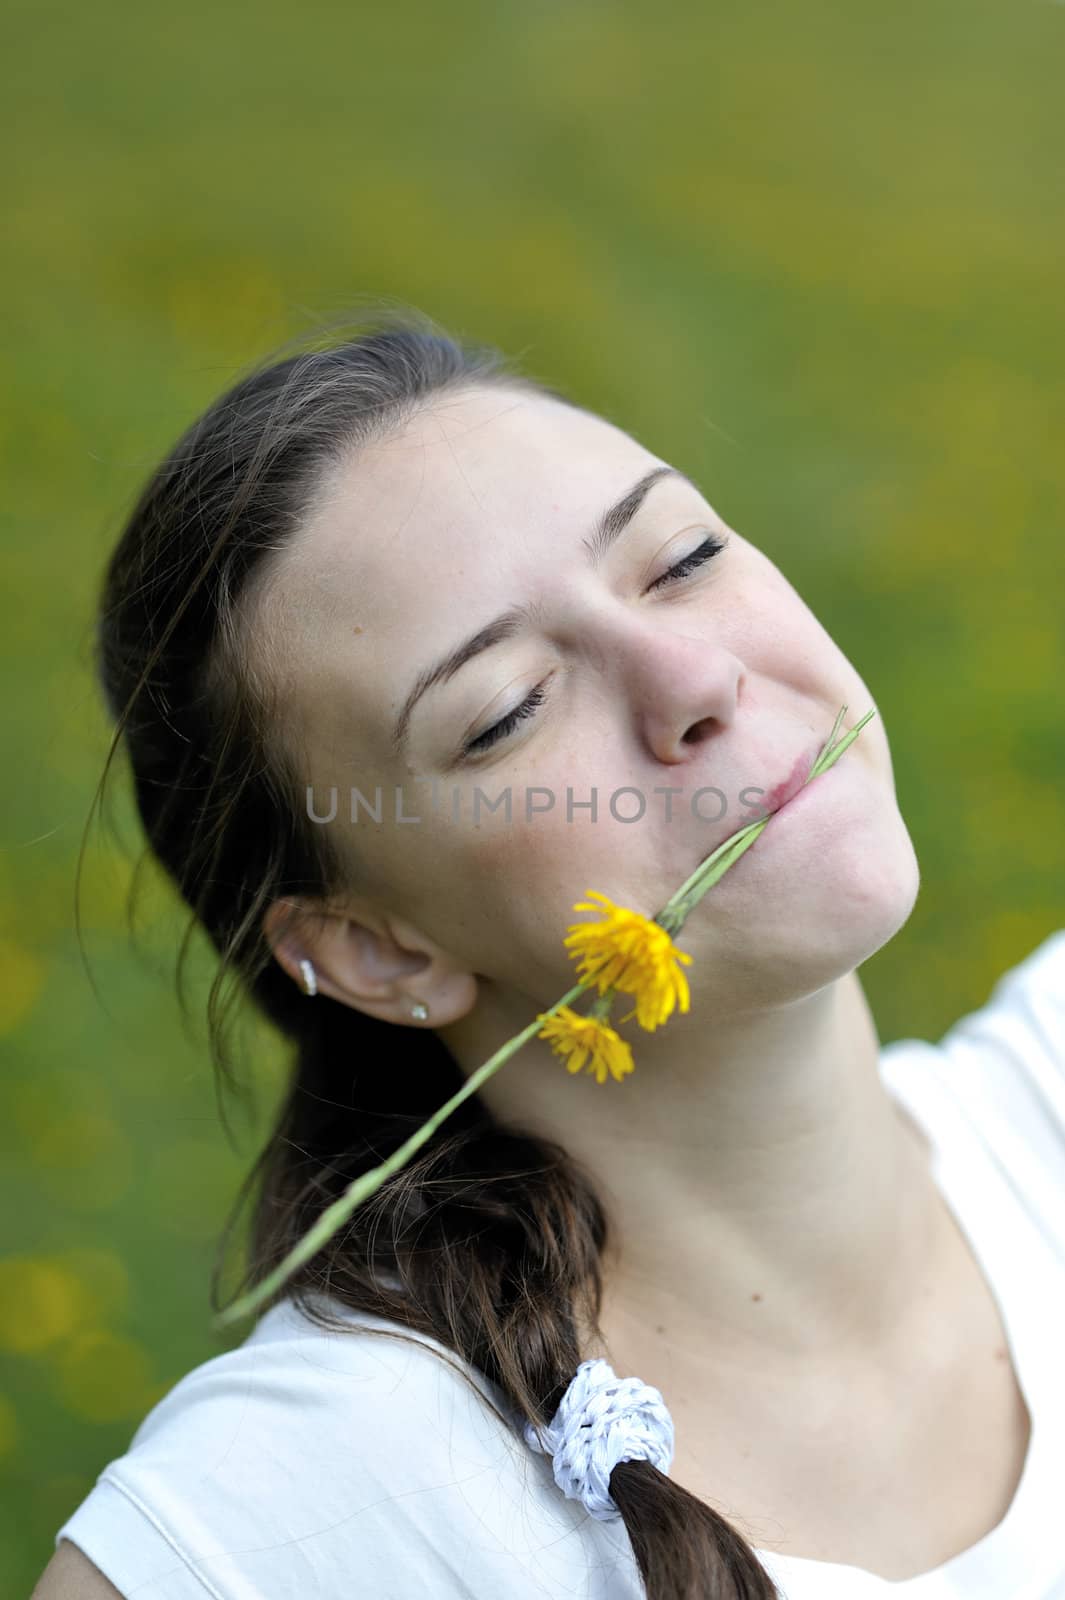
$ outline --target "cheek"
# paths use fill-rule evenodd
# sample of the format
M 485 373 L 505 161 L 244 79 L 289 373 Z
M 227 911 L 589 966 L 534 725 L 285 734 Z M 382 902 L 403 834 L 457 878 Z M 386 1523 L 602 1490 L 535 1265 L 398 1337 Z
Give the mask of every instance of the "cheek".
M 557 788 L 545 780 L 542 786 L 554 795 L 554 806 L 525 818 L 526 787 L 513 784 L 511 822 L 508 827 L 501 813 L 476 827 L 468 823 L 461 850 L 463 878 L 480 885 L 478 917 L 498 944 L 500 926 L 506 927 L 529 959 L 565 967 L 567 958 L 562 942 L 568 925 L 584 918 L 572 908 L 592 887 L 608 893 L 617 888 L 619 868 L 623 868 L 626 852 L 639 853 L 632 836 L 639 831 L 616 823 L 605 809 L 602 787 L 596 821 L 588 810 L 575 810 L 572 820 L 567 821 L 565 783 Z M 590 795 L 590 786 L 572 782 L 575 802 Z M 545 795 L 533 794 L 533 805 L 546 804 Z
M 516 803 L 508 826 L 501 811 L 476 823 L 470 817 L 439 840 L 440 876 L 434 906 L 446 904 L 445 931 L 439 937 L 471 969 L 512 990 L 549 1004 L 565 988 L 569 961 L 563 942 L 567 924 L 578 919 L 571 907 L 586 888 L 579 859 L 581 834 L 574 828 L 557 827 L 548 815 L 526 823 Z
M 618 902 L 653 916 L 692 869 L 691 824 L 680 814 L 668 828 L 656 813 L 659 799 L 646 796 L 644 816 L 631 822 L 619 821 L 610 808 L 611 785 L 599 785 L 595 820 L 590 810 L 575 810 L 571 821 L 567 819 L 565 785 L 555 795 L 554 808 L 527 821 L 516 804 L 511 828 L 499 821 L 468 836 L 473 839 L 466 862 L 468 879 L 484 886 L 476 914 L 482 933 L 489 940 L 487 960 L 498 962 L 502 954 L 500 930 L 506 928 L 511 950 L 503 957 L 512 968 L 512 952 L 517 950 L 516 984 L 534 971 L 563 989 L 573 966 L 563 941 L 570 926 L 591 921 L 591 913 L 574 909 L 594 889 Z M 618 798 L 623 817 L 635 811 L 633 794 Z M 591 786 L 573 783 L 574 800 L 590 797 Z
M 599 828 L 587 822 L 590 812 L 575 810 L 572 822 L 567 822 L 565 789 L 546 782 L 538 786 L 514 784 L 511 789 L 511 815 L 508 823 L 502 808 L 493 816 L 466 823 L 466 838 L 463 847 L 469 866 L 483 882 L 491 882 L 494 896 L 521 896 L 535 902 L 553 899 L 560 891 L 568 894 L 570 885 L 587 870 L 581 863 L 594 856 Z M 574 785 L 574 800 L 581 798 L 582 792 Z
M 749 566 L 738 579 L 729 601 L 730 615 L 738 621 L 731 643 L 738 653 L 750 658 L 752 665 L 767 662 L 777 668 L 789 662 L 824 668 L 827 662 L 844 659 L 833 639 L 801 595 L 778 568 L 761 552 L 751 549 Z

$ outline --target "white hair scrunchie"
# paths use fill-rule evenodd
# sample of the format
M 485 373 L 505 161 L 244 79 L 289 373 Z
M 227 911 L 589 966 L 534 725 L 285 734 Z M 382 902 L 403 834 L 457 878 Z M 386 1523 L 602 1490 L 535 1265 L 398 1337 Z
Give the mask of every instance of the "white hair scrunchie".
M 621 1460 L 648 1459 L 663 1472 L 669 1472 L 674 1450 L 674 1424 L 659 1390 L 635 1377 L 619 1379 L 607 1361 L 594 1359 L 581 1362 L 559 1405 L 552 1423 L 542 1435 L 530 1422 L 522 1429 L 526 1444 L 535 1451 L 553 1456 L 554 1479 L 567 1498 L 581 1500 L 592 1517 L 605 1522 L 621 1515 L 609 1492 L 610 1473 Z

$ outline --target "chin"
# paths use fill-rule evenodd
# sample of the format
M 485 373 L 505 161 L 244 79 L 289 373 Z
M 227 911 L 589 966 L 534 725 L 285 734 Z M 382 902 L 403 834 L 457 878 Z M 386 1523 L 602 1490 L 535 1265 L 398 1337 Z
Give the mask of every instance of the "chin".
M 763 1000 L 769 988 L 781 1003 L 808 995 L 856 969 L 884 946 L 905 926 L 915 905 L 920 885 L 919 866 L 910 836 L 896 807 L 871 826 L 834 836 L 831 847 L 785 859 L 782 851 L 773 860 L 773 871 L 753 871 L 743 880 L 739 875 L 745 860 L 757 854 L 758 841 L 736 865 L 735 892 L 714 902 L 719 887 L 724 889 L 733 869 L 700 901 L 679 937 L 680 946 L 693 955 L 696 968 L 721 973 L 724 995 L 749 991 Z
M 845 853 L 832 870 L 827 869 L 820 890 L 808 888 L 801 904 L 795 905 L 789 918 L 771 942 L 782 960 L 805 975 L 815 988 L 854 970 L 890 942 L 907 923 L 916 903 L 920 885 L 919 865 L 908 833 L 903 826 L 900 835 L 886 844 L 881 853 Z

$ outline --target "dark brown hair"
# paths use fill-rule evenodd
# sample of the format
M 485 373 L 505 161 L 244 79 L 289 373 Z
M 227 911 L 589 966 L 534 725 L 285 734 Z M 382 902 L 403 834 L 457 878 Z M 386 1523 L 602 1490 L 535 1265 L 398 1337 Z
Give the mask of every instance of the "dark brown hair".
M 140 491 L 107 568 L 99 607 L 97 667 L 115 729 L 97 798 L 123 739 L 146 840 L 192 912 L 177 965 L 179 995 L 190 936 L 201 925 L 221 958 L 206 1001 L 210 1045 L 223 1121 L 223 1083 L 237 1093 L 227 1023 L 245 995 L 293 1044 L 293 1073 L 274 1128 L 239 1193 L 212 1275 L 211 1305 L 220 1310 L 220 1268 L 237 1212 L 251 1195 L 248 1259 L 237 1293 L 261 1282 L 356 1175 L 380 1163 L 465 1082 L 456 1062 L 430 1029 L 398 1028 L 321 994 L 309 1001 L 274 958 L 263 931 L 264 912 L 278 899 L 328 897 L 345 888 L 345 870 L 326 829 L 309 821 L 292 743 L 279 737 L 281 694 L 271 674 L 253 666 L 242 605 L 275 551 L 297 536 L 326 471 L 360 445 L 390 433 L 439 395 L 488 384 L 576 403 L 513 367 L 497 350 L 452 338 L 422 314 L 380 302 L 354 332 L 313 335 L 253 366 L 190 426 Z M 589 1178 L 561 1146 L 496 1121 L 476 1094 L 267 1304 L 289 1297 L 312 1320 L 333 1328 L 321 1295 L 436 1340 L 496 1384 L 514 1410 L 507 1422 L 549 1423 L 598 1326 L 607 1217 Z M 719 1514 L 645 1460 L 618 1463 L 609 1482 L 651 1600 L 772 1600 L 777 1591 L 749 1545 Z

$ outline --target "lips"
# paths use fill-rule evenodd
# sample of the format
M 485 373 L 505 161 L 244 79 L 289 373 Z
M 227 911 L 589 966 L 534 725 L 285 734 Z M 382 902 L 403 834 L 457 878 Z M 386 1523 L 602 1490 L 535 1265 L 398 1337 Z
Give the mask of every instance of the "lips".
M 787 776 L 779 783 L 767 792 L 760 805 L 770 812 L 775 812 L 792 799 L 805 784 L 820 748 L 820 745 L 796 758 Z
M 745 825 L 779 811 L 806 785 L 813 765 L 824 747 L 825 740 L 820 738 L 808 747 L 806 751 L 795 758 L 788 773 L 756 802 L 746 801 L 747 806 L 753 806 L 755 814 L 749 814 L 740 820 Z M 722 820 L 722 827 L 714 830 L 715 836 L 704 849 L 707 853 L 699 856 L 702 861 L 737 831 L 738 824 L 734 816 L 728 816 Z

